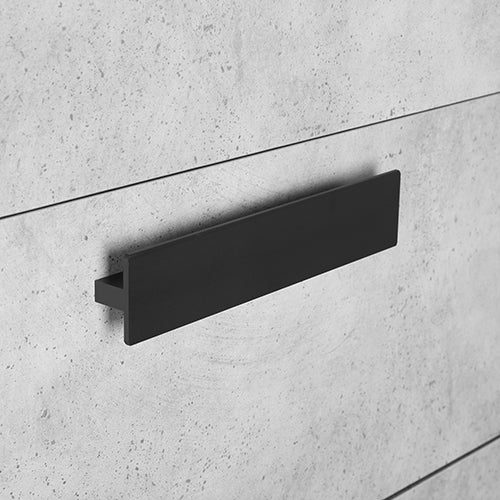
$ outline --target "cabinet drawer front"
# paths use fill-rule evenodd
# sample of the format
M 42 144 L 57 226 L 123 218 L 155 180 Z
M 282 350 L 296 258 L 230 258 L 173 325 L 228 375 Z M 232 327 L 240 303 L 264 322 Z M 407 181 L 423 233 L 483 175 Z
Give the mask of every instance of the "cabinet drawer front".
M 500 440 L 495 442 L 429 479 L 401 496 L 399 500 L 441 500 L 445 499 L 460 500 L 493 500 L 497 498 L 500 490 Z
M 2 451 L 2 489 L 24 499 L 33 491 L 40 497 L 69 498 L 77 491 L 94 498 L 144 498 L 153 498 L 254 499 L 383 498 L 490 438 L 498 430 L 500 363 L 500 240 L 499 215 L 500 97 L 492 97 L 343 134 L 10 218 L 0 222 L 0 365 L 2 372 L 0 425 L 7 442 Z M 120 257 L 127 252 L 361 176 L 397 169 L 401 171 L 399 246 L 134 346 L 124 346 L 120 314 L 93 302 L 93 279 L 120 271 Z
M 0 168 L 3 176 L 0 188 L 0 216 L 216 162 L 500 90 L 500 6 L 499 2 L 402 1 L 396 6 L 389 0 L 374 2 L 297 2 L 257 0 L 208 2 L 128 2 L 109 0 L 88 4 L 72 0 L 56 2 L 21 0 L 3 5 L 0 35 L 4 44 L 0 67 L 2 90 L 0 97 Z

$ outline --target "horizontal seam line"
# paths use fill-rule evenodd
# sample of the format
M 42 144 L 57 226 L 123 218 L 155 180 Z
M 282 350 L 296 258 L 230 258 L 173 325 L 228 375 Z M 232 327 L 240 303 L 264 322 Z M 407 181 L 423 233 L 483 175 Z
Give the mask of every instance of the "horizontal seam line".
M 384 498 L 384 500 L 392 500 L 398 497 L 423 483 L 435 476 L 448 469 L 477 452 L 491 444 L 500 439 L 500 434 L 499 434 L 471 450 L 456 458 L 443 466 L 424 476 L 412 483 L 394 493 L 389 496 Z
M 105 194 L 165 179 L 179 175 L 191 173 L 203 169 L 224 164 L 232 161 L 236 161 L 298 145 L 335 136 L 402 119 L 469 102 L 494 96 L 500 94 L 500 91 L 494 92 L 449 103 L 422 110 L 415 111 L 407 114 L 388 118 L 375 122 L 360 125 L 330 133 L 313 137 L 282 145 L 262 150 L 256 151 L 243 155 L 226 159 L 171 173 L 142 180 L 71 198 L 5 215 L 0 216 L 0 221 L 14 217 L 82 200 L 87 198 L 96 197 Z

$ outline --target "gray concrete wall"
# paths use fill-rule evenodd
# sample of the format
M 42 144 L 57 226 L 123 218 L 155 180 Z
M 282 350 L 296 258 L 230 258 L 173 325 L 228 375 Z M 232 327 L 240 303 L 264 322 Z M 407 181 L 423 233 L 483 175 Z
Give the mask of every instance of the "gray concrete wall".
M 357 130 L 5 219 L 0 221 L 0 401 L 0 498 L 185 499 L 369 499 L 385 497 L 498 434 L 500 403 L 500 202 L 500 99 L 498 95 Z M 400 242 L 397 247 L 130 348 L 123 344 L 121 315 L 93 302 L 93 280 L 119 269 L 122 253 L 325 187 L 396 168 L 402 171 Z
M 102 0 L 83 2 L 76 0 L 2 0 L 0 10 L 0 216 L 298 141 L 500 90 L 500 5 L 498 1 L 450 0 L 351 2 L 317 0 L 313 1 L 221 0 L 210 2 L 151 0 Z
M 401 496 L 401 500 L 440 500 L 444 499 L 463 500 L 493 500 L 499 497 L 500 487 L 500 441 L 497 441 L 443 471 Z
M 0 402 L 0 499 L 100 499 L 289 500 L 384 499 L 500 434 L 500 25 L 500 3 L 493 1 L 275 1 L 57 0 L 0 2 Z M 399 246 L 132 347 L 124 346 L 121 313 L 94 303 L 93 280 L 122 269 L 124 253 L 314 192 L 395 169 L 402 172 Z M 401 495 L 403 499 L 495 499 L 498 495 L 498 444 L 490 445 Z

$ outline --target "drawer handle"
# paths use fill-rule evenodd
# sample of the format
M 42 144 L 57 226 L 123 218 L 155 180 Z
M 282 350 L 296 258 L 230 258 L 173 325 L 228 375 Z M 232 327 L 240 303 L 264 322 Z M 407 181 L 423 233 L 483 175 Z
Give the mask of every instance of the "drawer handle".
M 95 281 L 95 301 L 124 311 L 124 338 L 126 344 L 132 345 L 243 303 L 397 245 L 399 205 L 400 171 L 394 170 L 354 184 L 332 189 L 203 230 L 124 256 L 124 271 Z

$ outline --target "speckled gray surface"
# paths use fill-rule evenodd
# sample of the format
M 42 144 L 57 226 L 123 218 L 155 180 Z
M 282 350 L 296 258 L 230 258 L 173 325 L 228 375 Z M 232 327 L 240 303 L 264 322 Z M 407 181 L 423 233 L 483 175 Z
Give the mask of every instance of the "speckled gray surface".
M 0 401 L 0 498 L 103 499 L 369 499 L 385 497 L 498 433 L 500 405 L 500 225 L 500 97 L 492 97 L 340 135 L 3 220 L 0 225 Z M 124 251 L 282 201 L 306 190 L 396 168 L 402 171 L 400 242 L 395 248 L 130 348 L 123 344 L 121 317 L 93 301 L 93 280 L 119 268 L 119 255 Z
M 73 0 L 5 0 L 0 3 L 0 215 L 7 214 L 268 148 L 500 90 L 500 3 L 494 0 L 399 1 L 381 0 L 371 2 L 258 0 L 205 2 L 153 0 L 99 0 L 88 2 Z
M 401 496 L 399 500 L 497 500 L 500 496 L 500 442 L 497 441 L 437 475 Z

